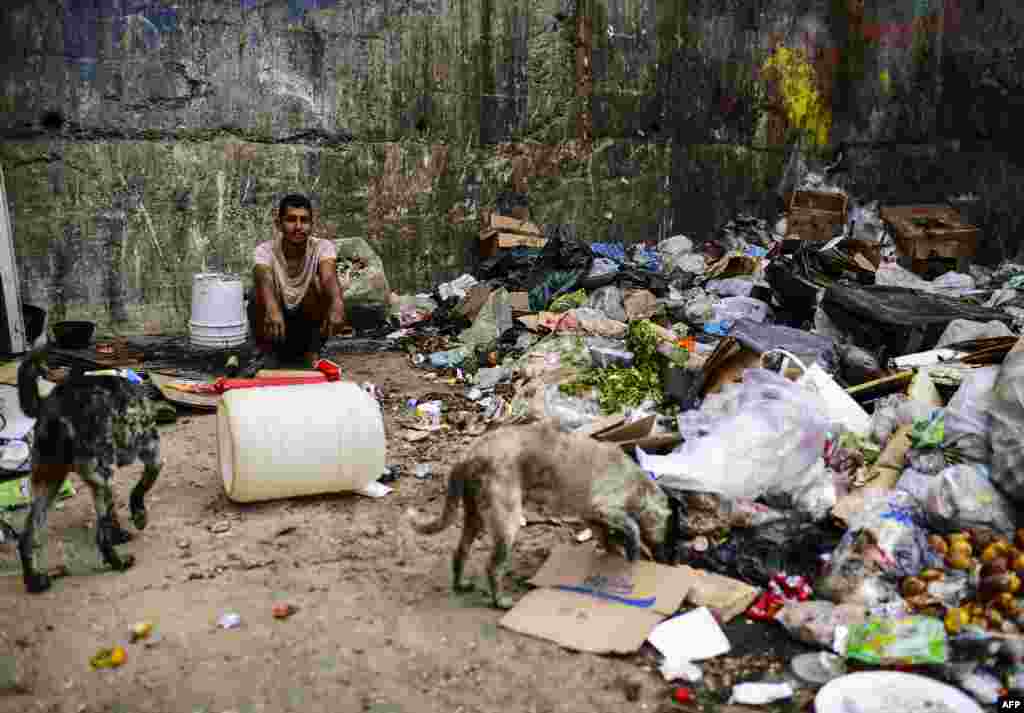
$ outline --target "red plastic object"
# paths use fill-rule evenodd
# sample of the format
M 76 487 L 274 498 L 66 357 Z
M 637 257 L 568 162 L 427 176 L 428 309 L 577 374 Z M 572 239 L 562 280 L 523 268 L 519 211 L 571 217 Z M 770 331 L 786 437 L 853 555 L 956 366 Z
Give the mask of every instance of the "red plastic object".
M 307 384 L 324 383 L 328 381 L 327 377 L 321 374 L 307 377 L 291 377 L 253 378 L 249 379 L 239 378 L 234 379 L 220 378 L 215 383 L 216 392 L 221 393 L 235 389 Z
M 673 696 L 675 701 L 679 703 L 684 704 L 691 702 L 693 699 L 693 693 L 689 688 L 683 687 L 678 687 L 674 692 Z
M 320 359 L 312 365 L 325 376 L 329 382 L 337 381 L 341 379 L 340 365 L 326 359 Z

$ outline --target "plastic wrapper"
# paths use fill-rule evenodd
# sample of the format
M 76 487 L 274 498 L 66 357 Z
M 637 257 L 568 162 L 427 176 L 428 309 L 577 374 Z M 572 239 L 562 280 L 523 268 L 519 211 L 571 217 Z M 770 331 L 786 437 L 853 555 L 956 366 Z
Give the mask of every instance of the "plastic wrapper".
M 911 467 L 904 469 L 896 486 L 897 489 L 909 493 L 923 507 L 926 502 L 929 489 L 935 478 L 935 474 L 922 472 Z
M 999 366 L 986 366 L 968 372 L 964 377 L 959 388 L 950 400 L 945 410 L 945 423 L 944 446 L 957 448 L 964 459 L 979 463 L 989 463 L 991 459 L 989 436 L 992 420 L 989 411 L 994 387 L 1000 371 Z
M 594 291 L 590 296 L 586 306 L 604 313 L 609 318 L 617 321 L 626 322 L 626 315 L 623 304 L 623 296 L 621 291 L 617 286 L 609 285 Z
M 797 356 L 807 365 L 816 362 L 829 374 L 835 374 L 839 371 L 840 360 L 836 341 L 830 338 L 786 326 L 759 323 L 753 320 L 739 319 L 731 326 L 730 335 L 735 338 L 744 346 L 758 353 L 763 353 L 775 350 L 783 350 Z
M 997 490 L 988 477 L 989 471 L 985 465 L 951 465 L 935 477 L 929 487 L 925 503 L 925 512 L 932 527 L 943 532 L 960 531 L 970 527 L 987 527 L 1009 535 L 1014 532 L 1015 524 L 1014 511 L 1010 502 Z
M 748 297 L 727 297 L 715 304 L 713 310 L 713 320 L 718 321 L 734 322 L 741 319 L 749 319 L 756 322 L 762 323 L 766 321 L 772 313 L 771 307 L 766 303 L 760 300 Z
M 990 432 L 992 453 L 991 464 L 991 479 L 1006 495 L 1016 502 L 1024 502 L 1024 339 L 1020 339 L 1005 358 L 997 380 L 989 410 L 992 419 Z
M 791 492 L 805 484 L 804 477 L 822 454 L 829 425 L 821 415 L 824 407 L 817 395 L 773 372 L 763 369 L 749 369 L 744 372 L 743 384 L 725 404 L 717 423 L 708 423 L 708 435 L 686 441 L 670 456 L 650 456 L 637 449 L 641 467 L 654 473 L 667 485 L 682 490 L 695 490 L 718 493 L 728 498 L 753 497 L 772 491 Z
M 791 637 L 808 644 L 835 650 L 836 632 L 840 626 L 848 630 L 851 626 L 864 623 L 867 619 L 868 613 L 864 607 L 855 605 L 837 605 L 829 601 L 812 600 L 801 602 L 787 602 L 774 619 L 784 626 Z
M 935 409 L 927 419 L 916 419 L 913 424 L 913 428 L 910 434 L 911 444 L 914 449 L 934 449 L 940 447 L 944 440 L 944 413 L 942 409 Z
M 830 511 L 837 501 L 837 493 L 832 471 L 825 465 L 823 458 L 819 458 L 811 467 L 800 476 L 800 484 L 794 487 L 790 492 L 794 508 L 810 517 L 813 521 L 819 521 L 828 517 Z
M 918 420 L 929 419 L 934 408 L 927 404 L 913 400 L 902 394 L 895 394 L 880 399 L 876 404 L 871 420 L 871 427 L 870 434 L 880 445 L 885 446 L 891 436 L 900 426 L 911 425 Z
M 546 386 L 544 393 L 544 409 L 548 417 L 553 419 L 558 423 L 561 430 L 568 431 L 574 431 L 590 423 L 601 415 L 601 410 L 596 398 L 580 398 L 563 394 L 556 383 Z
M 945 664 L 949 657 L 948 643 L 944 625 L 941 620 L 929 617 L 913 616 L 899 619 L 871 619 L 863 624 L 853 625 L 850 629 L 846 653 L 846 658 L 876 665 L 900 665 Z
M 919 472 L 930 475 L 936 475 L 945 469 L 948 466 L 945 454 L 942 450 L 936 449 L 912 449 L 907 452 L 905 462 L 907 466 Z
M 903 577 L 917 575 L 923 568 L 941 566 L 941 560 L 927 542 L 928 531 L 924 526 L 925 516 L 918 502 L 908 493 L 897 490 L 873 492 L 865 496 L 862 509 L 849 517 L 848 528 L 833 554 L 825 575 L 816 583 L 815 588 L 820 594 L 837 603 L 857 603 L 871 607 L 897 599 L 896 582 Z
M 755 285 L 751 280 L 740 278 L 727 278 L 708 281 L 705 285 L 705 289 L 724 297 L 732 296 L 749 297 Z

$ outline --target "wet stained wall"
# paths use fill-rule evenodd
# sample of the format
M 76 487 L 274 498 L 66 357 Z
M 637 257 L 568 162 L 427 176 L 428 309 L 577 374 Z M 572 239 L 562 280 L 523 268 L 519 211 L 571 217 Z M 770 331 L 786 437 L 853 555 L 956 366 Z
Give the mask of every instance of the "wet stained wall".
M 192 275 L 205 269 L 249 273 L 251 247 L 269 237 L 272 205 L 287 191 L 309 191 L 319 208 L 325 235 L 366 237 L 383 257 L 394 289 L 408 292 L 457 275 L 474 260 L 482 211 L 498 206 L 528 205 L 533 220 L 553 226 L 570 225 L 584 240 L 655 240 L 681 232 L 702 240 L 739 209 L 771 217 L 778 208 L 777 186 L 787 154 L 795 142 L 826 155 L 846 141 L 855 192 L 889 202 L 932 201 L 969 191 L 981 196 L 968 215 L 985 230 L 987 259 L 1017 255 L 1021 222 L 1021 149 L 1013 133 L 1024 117 L 1021 54 L 1024 13 L 1009 0 L 64 0 L 46 3 L 8 0 L 0 11 L 1 158 L 12 208 L 23 297 L 60 317 L 97 319 L 104 330 L 129 332 L 181 330 L 187 322 Z

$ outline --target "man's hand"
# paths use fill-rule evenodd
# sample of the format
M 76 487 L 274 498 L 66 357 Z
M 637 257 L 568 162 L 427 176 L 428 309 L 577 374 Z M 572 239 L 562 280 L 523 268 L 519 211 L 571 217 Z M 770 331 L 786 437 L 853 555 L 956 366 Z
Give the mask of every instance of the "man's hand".
M 271 304 L 267 306 L 265 315 L 264 332 L 265 337 L 275 342 L 283 341 L 285 337 L 285 323 L 283 315 L 279 307 Z
M 343 302 L 340 298 L 333 300 L 321 330 L 322 335 L 326 338 L 335 335 L 340 334 L 345 324 L 345 315 Z

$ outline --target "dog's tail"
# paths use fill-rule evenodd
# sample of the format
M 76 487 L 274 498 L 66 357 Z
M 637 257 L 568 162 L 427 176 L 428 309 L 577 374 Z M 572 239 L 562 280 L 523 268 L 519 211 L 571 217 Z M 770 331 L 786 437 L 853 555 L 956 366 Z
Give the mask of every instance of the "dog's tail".
M 409 508 L 406 512 L 406 518 L 414 530 L 422 534 L 430 535 L 439 533 L 448 527 L 454 519 L 460 500 L 465 497 L 467 480 L 472 474 L 474 463 L 471 459 L 457 464 L 452 470 L 449 476 L 447 492 L 443 510 L 438 518 L 431 520 L 422 515 L 414 508 Z
M 31 351 L 20 363 L 17 374 L 17 383 L 18 395 L 22 411 L 30 418 L 37 418 L 39 414 L 40 397 L 38 390 L 38 381 L 42 374 L 45 357 L 45 350 L 41 348 Z

